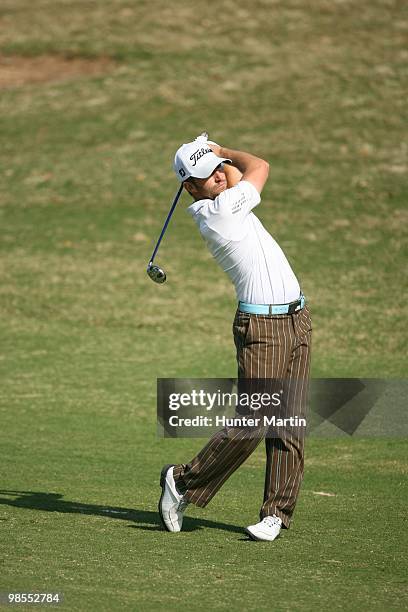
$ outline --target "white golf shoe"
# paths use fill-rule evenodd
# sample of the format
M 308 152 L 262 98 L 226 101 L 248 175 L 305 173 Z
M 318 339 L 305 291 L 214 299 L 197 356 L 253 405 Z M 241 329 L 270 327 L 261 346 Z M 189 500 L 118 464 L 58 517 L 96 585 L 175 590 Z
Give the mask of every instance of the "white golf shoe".
M 273 541 L 278 537 L 281 530 L 282 524 L 282 520 L 275 515 L 271 515 L 273 516 L 268 516 L 258 523 L 254 525 L 248 526 L 245 530 L 248 535 L 254 540 L 261 541 Z
M 185 501 L 182 495 L 177 491 L 173 475 L 173 471 L 174 465 L 165 465 L 161 472 L 160 483 L 162 491 L 158 506 L 160 517 L 163 525 L 167 531 L 174 532 L 180 532 L 182 525 L 184 512 L 189 502 Z

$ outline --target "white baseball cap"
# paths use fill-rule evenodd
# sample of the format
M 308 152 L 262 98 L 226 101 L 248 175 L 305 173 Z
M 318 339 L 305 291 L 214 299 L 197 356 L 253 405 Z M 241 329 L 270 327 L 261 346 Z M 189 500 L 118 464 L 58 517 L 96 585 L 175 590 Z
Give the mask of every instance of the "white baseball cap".
M 197 140 L 192 142 L 184 144 L 178 149 L 175 155 L 173 167 L 176 174 L 180 182 L 186 181 L 189 177 L 202 178 L 206 178 L 210 176 L 217 166 L 224 162 L 232 163 L 230 159 L 218 157 L 207 144 L 208 143 Z

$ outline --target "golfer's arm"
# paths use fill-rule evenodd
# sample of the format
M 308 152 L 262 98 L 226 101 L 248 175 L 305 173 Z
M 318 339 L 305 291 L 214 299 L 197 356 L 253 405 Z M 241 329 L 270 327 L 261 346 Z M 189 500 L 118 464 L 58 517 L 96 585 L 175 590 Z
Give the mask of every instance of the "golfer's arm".
M 232 163 L 242 174 L 241 180 L 245 180 L 251 182 L 260 194 L 269 175 L 269 165 L 266 161 L 251 154 L 245 152 L 234 150 L 224 147 L 219 147 L 219 150 L 215 151 L 217 155 L 223 157 L 231 159 Z
M 242 172 L 239 171 L 236 167 L 231 164 L 227 163 L 224 163 L 224 171 L 226 176 L 227 184 L 228 188 L 235 186 L 242 178 Z

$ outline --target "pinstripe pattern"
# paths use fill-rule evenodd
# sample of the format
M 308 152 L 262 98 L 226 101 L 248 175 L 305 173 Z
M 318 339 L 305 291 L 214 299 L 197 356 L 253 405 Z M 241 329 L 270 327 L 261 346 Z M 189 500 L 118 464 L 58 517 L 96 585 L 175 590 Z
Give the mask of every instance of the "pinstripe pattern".
M 264 430 L 261 435 L 249 436 L 247 429 L 235 428 L 225 428 L 215 434 L 190 463 L 175 466 L 173 474 L 179 491 L 185 494 L 185 499 L 201 507 L 206 505 L 229 477 L 251 454 L 265 435 L 266 461 L 264 495 L 260 518 L 274 514 L 281 518 L 285 527 L 289 527 L 303 476 L 304 462 L 303 456 L 304 436 L 289 432 L 283 428 L 275 428 L 272 438 Z M 304 416 L 305 412 L 310 364 L 311 322 L 308 306 L 294 315 L 252 315 L 237 311 L 233 325 L 234 339 L 237 353 L 238 377 L 244 379 L 283 379 L 287 382 L 284 395 L 287 403 L 284 408 L 285 416 Z

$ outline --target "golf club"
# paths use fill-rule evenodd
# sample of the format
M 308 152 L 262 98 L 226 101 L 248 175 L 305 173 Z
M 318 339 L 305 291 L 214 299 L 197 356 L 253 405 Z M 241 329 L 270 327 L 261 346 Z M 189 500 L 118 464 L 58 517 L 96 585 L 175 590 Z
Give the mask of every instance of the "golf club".
M 154 282 L 159 283 L 164 283 L 166 280 L 166 274 L 164 270 L 157 265 L 153 265 L 154 259 L 171 217 L 174 211 L 179 198 L 183 189 L 183 184 L 181 184 L 177 192 L 172 205 L 168 214 L 162 230 L 147 267 L 147 274 Z

